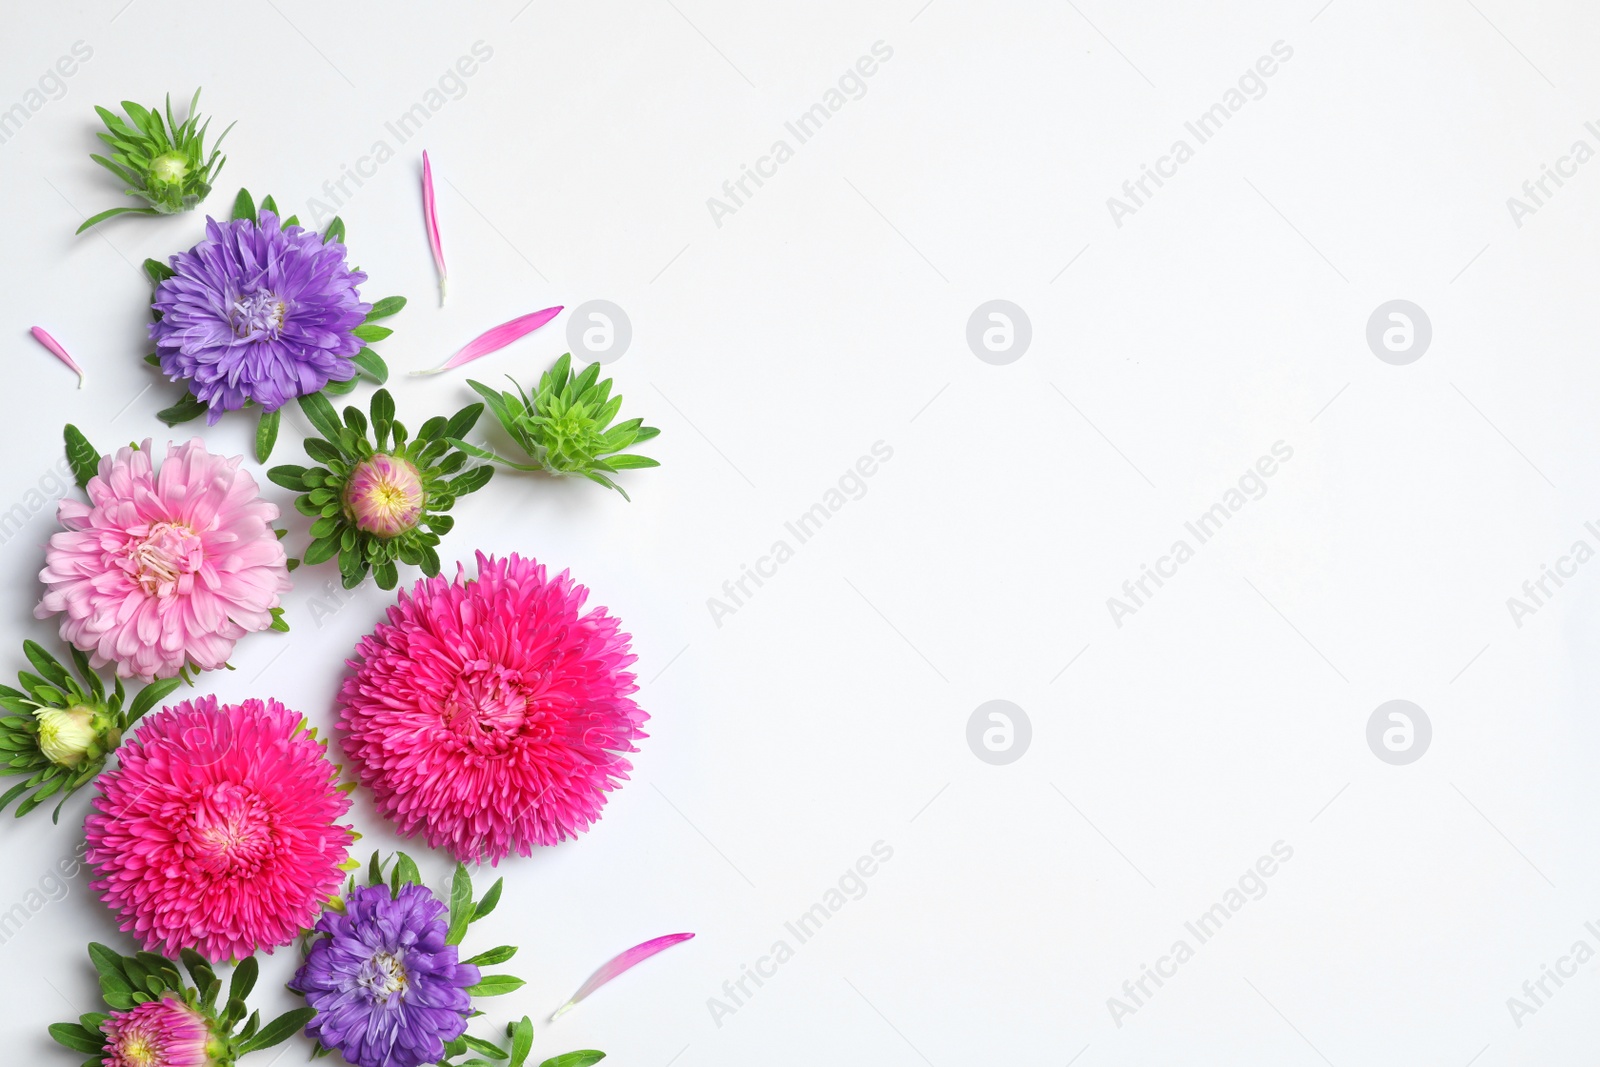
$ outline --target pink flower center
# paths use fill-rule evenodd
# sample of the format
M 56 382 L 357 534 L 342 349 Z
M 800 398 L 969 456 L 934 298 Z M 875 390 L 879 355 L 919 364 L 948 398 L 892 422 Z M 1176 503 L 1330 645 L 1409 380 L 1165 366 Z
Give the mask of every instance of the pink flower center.
M 194 799 L 187 828 L 179 831 L 178 837 L 187 847 L 187 852 L 202 869 L 214 874 L 253 874 L 273 853 L 273 827 L 266 806 L 254 792 L 232 783 L 217 783 L 208 786 Z
M 528 702 L 525 688 L 519 677 L 501 668 L 490 673 L 470 672 L 459 678 L 442 706 L 442 718 L 454 733 L 475 750 L 498 750 L 505 747 L 528 719 Z
M 382 537 L 393 537 L 415 528 L 422 514 L 424 499 L 422 478 L 416 467 L 407 460 L 385 453 L 377 453 L 360 463 L 350 472 L 342 500 L 350 518 L 360 530 Z
M 129 572 L 147 595 L 166 597 L 174 592 L 181 578 L 199 569 L 203 561 L 203 544 L 201 538 L 187 527 L 176 523 L 160 522 L 151 525 L 143 538 L 130 543 L 128 547 Z
M 287 310 L 287 301 L 268 290 L 259 290 L 236 300 L 230 314 L 230 321 L 235 336 L 241 339 L 277 339 L 283 328 Z

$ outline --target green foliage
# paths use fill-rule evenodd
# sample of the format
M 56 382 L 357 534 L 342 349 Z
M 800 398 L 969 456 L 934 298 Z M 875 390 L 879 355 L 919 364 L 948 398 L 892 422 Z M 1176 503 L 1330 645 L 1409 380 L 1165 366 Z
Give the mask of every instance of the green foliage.
M 173 214 L 193 209 L 210 194 L 214 180 L 225 162 L 219 146 L 232 126 L 219 135 L 207 157 L 204 143 L 210 120 L 201 125 L 197 109 L 200 93 L 197 88 L 183 123 L 176 122 L 169 94 L 163 110 L 145 107 L 129 100 L 122 103 L 126 119 L 102 107 L 95 107 L 107 129 L 97 135 L 107 146 L 108 157 L 93 153 L 90 158 L 123 181 L 126 195 L 143 201 L 149 206 L 112 208 L 89 218 L 78 228 L 78 234 L 106 219 L 123 214 Z
M 18 672 L 18 688 L 0 684 L 0 776 L 24 777 L 0 796 L 0 812 L 20 798 L 14 816 L 21 818 L 52 797 L 59 798 L 52 817 L 56 822 L 67 798 L 98 775 L 127 730 L 180 683 L 177 678 L 159 680 L 141 689 L 125 707 L 125 692 L 119 680 L 110 692 L 83 652 L 71 650 L 71 671 L 38 643 L 25 641 L 22 649 L 33 670 Z M 57 762 L 41 746 L 41 712 L 71 712 L 83 721 L 93 738 L 74 748 L 71 762 Z
M 657 436 L 660 431 L 637 418 L 612 426 L 623 399 L 611 396 L 612 379 L 599 380 L 600 364 L 595 362 L 579 374 L 572 373 L 570 353 L 565 355 L 544 375 L 531 395 L 514 381 L 515 392 L 497 390 L 471 379 L 468 384 L 481 395 L 499 424 L 530 458 L 528 463 L 518 462 L 461 440 L 462 434 L 451 433 L 450 443 L 470 455 L 521 470 L 540 470 L 559 476 L 582 476 L 619 492 L 628 500 L 626 491 L 609 477 L 619 471 L 658 466 L 658 461 L 626 450 Z
M 204 1018 L 217 1047 L 216 1063 L 230 1064 L 243 1055 L 281 1043 L 306 1026 L 315 1012 L 309 1006 L 287 1012 L 262 1025 L 258 1013 L 251 1013 L 245 1021 L 245 1000 L 255 985 L 259 970 L 253 956 L 234 965 L 225 1005 L 219 1012 L 217 1003 L 222 984 L 211 965 L 191 949 L 182 950 L 181 959 L 188 980 L 175 963 L 149 951 L 125 956 L 102 944 L 90 943 L 87 951 L 98 974 L 102 999 L 113 1012 L 127 1012 L 137 1005 L 173 995 Z M 87 1013 L 76 1023 L 56 1023 L 47 1027 L 52 1038 L 61 1045 L 91 1057 L 86 1063 L 99 1064 L 104 1057 L 106 1041 L 101 1025 L 111 1016 L 105 1013 Z

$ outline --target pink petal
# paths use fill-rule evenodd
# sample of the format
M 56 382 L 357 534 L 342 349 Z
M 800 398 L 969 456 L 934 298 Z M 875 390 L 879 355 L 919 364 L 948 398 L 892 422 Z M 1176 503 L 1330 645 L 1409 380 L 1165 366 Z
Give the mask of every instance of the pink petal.
M 503 348 L 527 334 L 541 327 L 557 316 L 564 308 L 558 305 L 525 315 L 490 329 L 464 346 L 442 366 L 429 370 L 412 372 L 413 375 L 425 375 L 437 373 L 457 367 Z
M 430 247 L 439 276 L 441 308 L 445 301 L 447 286 L 447 272 L 443 255 L 436 210 L 436 201 L 430 161 L 425 149 L 422 154 L 423 165 L 422 180 L 423 201 L 425 216 L 425 224 Z
M 31 333 L 43 346 L 79 376 L 79 389 L 83 388 L 86 378 L 86 374 L 79 365 L 53 337 L 42 328 L 37 326 L 32 328 Z
M 572 998 L 550 1017 L 552 1021 L 564 1014 L 593 992 L 646 959 L 676 944 L 694 937 L 694 933 L 678 933 L 661 936 L 628 949 L 601 966 L 583 985 Z

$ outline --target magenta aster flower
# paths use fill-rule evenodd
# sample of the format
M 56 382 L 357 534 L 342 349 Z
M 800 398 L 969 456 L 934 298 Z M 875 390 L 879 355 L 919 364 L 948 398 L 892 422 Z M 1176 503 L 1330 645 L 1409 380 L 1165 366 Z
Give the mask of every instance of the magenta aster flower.
M 282 226 L 276 213 L 264 205 L 256 215 L 223 222 L 207 219 L 206 238 L 189 251 L 169 258 L 173 275 L 158 283 L 152 307 L 160 316 L 149 328 L 161 369 L 173 381 L 185 381 L 194 397 L 207 407 L 208 423 L 252 401 L 269 413 L 294 398 L 321 390 L 331 381 L 349 381 L 357 371 L 352 359 L 364 345 L 353 333 L 373 307 L 360 299 L 358 287 L 368 276 L 347 266 L 345 245 L 296 225 Z
M 100 1026 L 105 1039 L 103 1067 L 212 1067 L 215 1061 L 211 1053 L 216 1049 L 205 1017 L 176 994 L 168 993 L 160 998 L 137 1005 L 132 1010 L 114 1013 Z
M 393 892 L 384 884 L 355 887 L 346 898 L 343 912 L 327 910 L 315 926 L 316 936 L 290 988 L 303 994 L 316 1013 L 306 1031 L 326 1048 L 335 1049 L 354 1067 L 416 1067 L 437 1062 L 444 1054 L 444 1045 L 464 1033 L 473 1002 L 468 990 L 480 980 L 479 967 L 459 962 L 457 945 L 447 943 L 447 907 L 422 885 L 402 884 Z
M 360 642 L 339 697 L 344 747 L 361 782 L 373 789 L 378 809 L 407 835 L 421 833 L 432 847 L 445 848 L 463 862 L 499 859 L 576 836 L 597 820 L 608 793 L 632 768 L 621 753 L 632 752 L 647 716 L 628 695 L 636 691 L 628 636 L 603 608 L 582 612 L 588 591 L 565 572 L 551 580 L 542 564 L 514 555 L 496 560 L 479 552 L 477 578 L 425 578 L 388 610 L 388 620 Z
M 39 619 L 62 613 L 60 636 L 90 656 L 94 667 L 115 663 L 120 677 L 149 679 L 175 676 L 187 663 L 206 670 L 224 666 L 239 637 L 271 627 L 281 594 L 290 588 L 285 553 L 270 524 L 280 515 L 277 506 L 261 499 L 255 479 L 239 468 L 242 457 L 224 458 L 208 453 L 198 438 L 184 445 L 170 445 L 159 473 L 154 468 L 150 440 L 99 459 L 98 472 L 86 485 L 89 503 L 64 497 L 57 509 L 64 531 L 51 537 L 40 579 L 47 589 L 34 613 Z
M 353 833 L 335 822 L 349 810 L 349 797 L 337 788 L 337 771 L 301 715 L 272 700 L 220 706 L 213 696 L 169 707 L 149 717 L 118 752 L 120 767 L 99 777 L 101 792 L 86 823 L 87 857 L 97 876 L 91 885 L 145 948 L 171 956 L 192 947 L 209 960 L 240 958 L 287 943 L 314 922 L 324 902 L 337 892 Z

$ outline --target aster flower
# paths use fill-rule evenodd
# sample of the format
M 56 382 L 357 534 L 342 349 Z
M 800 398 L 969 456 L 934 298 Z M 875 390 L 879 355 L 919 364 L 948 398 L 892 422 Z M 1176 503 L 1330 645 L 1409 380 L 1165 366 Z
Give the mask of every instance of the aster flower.
M 115 663 L 119 677 L 147 680 L 224 667 L 238 640 L 250 632 L 288 627 L 281 622 L 280 595 L 290 588 L 285 553 L 271 524 L 279 515 L 277 506 L 261 499 L 254 477 L 239 468 L 242 458 L 211 455 L 198 438 L 181 445 L 168 444 L 165 460 L 157 471 L 149 439 L 102 458 L 74 427 L 66 427 L 68 459 L 89 503 L 66 496 L 57 507 L 63 531 L 51 536 L 40 578 L 46 590 L 34 613 L 40 620 L 61 613 L 60 636 L 76 648 L 90 654 L 93 668 Z
M 36 642 L 24 641 L 24 653 L 36 673 L 19 672 L 19 688 L 0 686 L 0 775 L 28 775 L 0 797 L 0 812 L 21 796 L 15 815 L 21 818 L 53 796 L 60 796 L 52 817 L 56 821 L 67 798 L 101 772 L 123 735 L 180 682 L 174 677 L 143 688 L 125 708 L 126 694 L 119 678 L 110 694 L 82 651 L 71 650 L 75 675 Z
M 343 222 L 335 218 L 321 235 L 299 226 L 296 218 L 281 220 L 271 196 L 264 199 L 259 211 L 247 190 L 240 190 L 230 221 L 207 220 L 206 238 L 189 251 L 172 256 L 168 266 L 147 259 L 145 269 L 155 287 L 149 335 L 157 350 L 147 358 L 172 381 L 185 383 L 189 391 L 175 405 L 158 414 L 171 426 L 204 414 L 212 425 L 226 412 L 253 405 L 260 409 L 256 457 L 265 463 L 277 437 L 280 407 L 290 400 L 322 391 L 345 392 L 354 387 L 358 368 L 382 383 L 388 375 L 385 363 L 368 345 L 393 333 L 374 321 L 400 311 L 405 299 L 393 297 L 368 305 L 357 290 L 368 276 L 347 266 Z
M 172 214 L 193 209 L 210 194 L 213 182 L 226 160 L 219 156 L 219 147 L 232 125 L 217 138 L 208 157 L 203 144 L 210 120 L 201 126 L 196 108 L 200 94 L 197 88 L 183 124 L 176 121 L 168 94 L 165 105 L 165 125 L 160 110 L 125 100 L 122 105 L 131 123 L 100 106 L 95 109 L 108 128 L 97 135 L 108 147 L 110 158 L 92 153 L 91 158 L 126 183 L 125 195 L 143 199 L 149 207 L 117 207 L 97 214 L 79 225 L 78 234 L 107 218 L 128 213 L 146 215 Z
M 414 861 L 400 852 L 386 882 L 378 853 L 372 854 L 365 886 L 350 882 L 343 899 L 325 911 L 313 930 L 305 960 L 289 987 L 304 995 L 315 1013 L 306 1029 L 321 1050 L 336 1049 L 353 1067 L 413 1067 L 440 1062 L 471 1047 L 505 1059 L 498 1047 L 464 1036 L 468 1020 L 474 1013 L 473 998 L 509 993 L 525 984 L 511 975 L 483 975 L 479 967 L 505 962 L 516 953 L 515 947 L 503 945 L 462 961 L 457 950 L 471 923 L 493 912 L 501 895 L 502 879 L 476 902 L 466 868 L 457 864 L 448 905 L 424 885 Z
M 483 404 L 470 405 L 449 418 L 438 415 L 424 422 L 413 440 L 395 417 L 394 401 L 386 389 L 378 389 L 370 401 L 371 422 L 356 406 L 346 406 L 342 423 L 325 396 L 302 397 L 300 406 L 323 437 L 303 441 L 307 455 L 324 466 L 280 465 L 268 471 L 270 481 L 301 493 L 294 504 L 299 512 L 314 518 L 302 562 L 313 565 L 337 557 L 344 586 L 353 589 L 371 572 L 382 589 L 393 589 L 398 583 L 397 562 L 420 567 L 427 576 L 439 574 L 440 562 L 435 547 L 455 523 L 447 513 L 457 498 L 480 489 L 493 475 L 493 467 L 477 466 L 451 478 L 469 459 L 451 440 L 469 432 L 482 412 Z
M 247 999 L 259 976 L 256 958 L 246 957 L 233 968 L 222 1009 L 217 1008 L 222 983 L 212 968 L 194 952 L 186 950 L 181 957 L 188 981 L 175 963 L 150 951 L 126 957 L 99 943 L 90 943 L 88 952 L 99 976 L 102 999 L 111 1011 L 83 1014 L 76 1023 L 53 1023 L 48 1030 L 56 1042 L 71 1050 L 89 1055 L 84 1067 L 231 1067 L 240 1056 L 284 1042 L 304 1025 L 313 1012 L 308 1008 L 295 1009 L 262 1025 L 258 1011 L 245 1018 Z
M 451 442 L 468 454 L 524 471 L 541 471 L 560 476 L 582 476 L 629 496 L 608 476 L 622 470 L 660 466 L 655 459 L 625 452 L 628 448 L 658 436 L 659 430 L 636 419 L 610 426 L 621 406 L 622 396 L 610 397 L 612 379 L 598 380 L 600 363 L 593 363 L 580 374 L 572 374 L 570 354 L 565 354 L 540 380 L 538 388 L 531 396 L 513 380 L 517 393 L 497 390 L 471 379 L 468 384 L 481 395 L 505 431 L 528 455 L 533 462 L 522 463 L 457 439 Z
M 431 847 L 446 849 L 462 862 L 491 861 L 577 836 L 598 819 L 608 793 L 632 768 L 621 753 L 632 752 L 647 716 L 629 696 L 636 688 L 628 637 L 604 608 L 583 612 L 588 592 L 565 572 L 550 580 L 544 566 L 514 554 L 499 560 L 479 552 L 477 577 L 469 580 L 460 566 L 454 582 L 438 577 L 420 581 L 388 611 L 388 619 L 359 643 L 338 698 L 343 746 L 360 781 L 373 790 L 377 809 L 407 836 L 421 834 Z
M 222 706 L 211 696 L 165 708 L 150 717 L 119 751 L 119 767 L 99 777 L 100 794 L 86 822 L 87 858 L 96 875 L 91 885 L 120 920 L 120 926 L 149 948 L 170 955 L 188 948 L 211 960 L 241 957 L 288 943 L 314 922 L 322 905 L 339 888 L 353 834 L 338 822 L 351 804 L 315 730 L 308 730 L 302 716 L 273 699 Z

